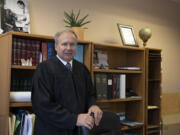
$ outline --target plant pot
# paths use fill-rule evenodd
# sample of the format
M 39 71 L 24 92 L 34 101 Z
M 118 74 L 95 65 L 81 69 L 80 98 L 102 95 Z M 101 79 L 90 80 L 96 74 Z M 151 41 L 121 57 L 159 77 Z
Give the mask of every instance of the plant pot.
M 78 27 L 71 27 L 72 30 L 77 34 L 78 38 L 78 40 L 84 40 L 84 28 Z

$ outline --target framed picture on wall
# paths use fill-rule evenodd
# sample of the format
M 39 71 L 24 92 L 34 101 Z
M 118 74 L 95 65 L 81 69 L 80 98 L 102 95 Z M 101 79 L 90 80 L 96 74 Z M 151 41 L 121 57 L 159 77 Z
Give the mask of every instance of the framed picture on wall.
M 120 35 L 120 36 L 122 40 L 123 45 L 131 46 L 138 47 L 137 41 L 136 41 L 133 29 L 133 27 L 131 26 L 119 24 L 117 24 Z
M 3 33 L 6 32 L 13 30 L 14 31 L 30 33 L 30 22 L 29 7 L 29 3 L 25 0 L 4 0 L 3 10 L 2 11 L 1 26 Z

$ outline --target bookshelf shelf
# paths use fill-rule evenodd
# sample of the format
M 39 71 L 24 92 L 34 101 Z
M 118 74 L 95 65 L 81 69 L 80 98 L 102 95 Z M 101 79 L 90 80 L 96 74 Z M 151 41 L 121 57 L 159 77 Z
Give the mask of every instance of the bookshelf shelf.
M 122 70 L 108 69 L 93 69 L 93 72 L 97 72 L 108 73 L 117 73 L 130 74 L 141 74 L 142 72 L 142 71 L 128 70 Z
M 130 127 L 128 126 L 124 126 L 120 129 L 123 131 L 125 131 L 135 129 L 142 128 L 143 126 L 144 125 L 139 125 L 137 126 Z
M 24 66 L 16 65 L 12 65 L 11 68 L 14 69 L 24 69 L 31 70 L 35 70 L 37 66 Z
M 31 102 L 10 102 L 10 107 L 31 107 L 32 106 Z
M 158 82 L 159 81 L 160 83 L 161 79 L 150 79 L 147 81 L 152 82 Z
M 135 97 L 137 98 L 133 97 L 131 98 L 122 98 L 116 99 L 102 100 L 97 100 L 98 103 L 107 103 L 116 102 L 120 102 L 133 101 L 142 101 L 142 97 Z
M 159 133 L 160 135 L 160 130 L 158 129 L 156 130 L 148 131 L 148 135 L 149 134 Z
M 156 128 L 160 128 L 160 125 L 148 125 L 147 128 L 150 129 Z

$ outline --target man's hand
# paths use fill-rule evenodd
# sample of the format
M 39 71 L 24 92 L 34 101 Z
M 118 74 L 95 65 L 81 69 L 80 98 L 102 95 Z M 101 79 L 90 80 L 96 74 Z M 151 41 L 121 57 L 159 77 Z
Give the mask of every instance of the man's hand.
M 88 113 L 90 115 L 92 111 L 94 113 L 95 123 L 97 126 L 98 126 L 103 114 L 102 110 L 96 105 L 93 105 L 89 108 Z
M 84 126 L 88 128 L 88 129 L 92 129 L 94 125 L 94 120 L 92 116 L 89 115 L 91 114 L 79 114 L 78 116 L 76 125 L 79 126 Z

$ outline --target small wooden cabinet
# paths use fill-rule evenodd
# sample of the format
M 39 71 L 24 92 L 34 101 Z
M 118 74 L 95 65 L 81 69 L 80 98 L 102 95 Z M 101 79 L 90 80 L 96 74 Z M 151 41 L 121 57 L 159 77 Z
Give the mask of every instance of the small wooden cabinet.
M 161 58 L 161 49 L 146 48 L 146 102 L 145 107 L 146 125 L 146 135 L 160 135 L 161 127 Z

